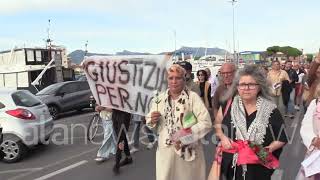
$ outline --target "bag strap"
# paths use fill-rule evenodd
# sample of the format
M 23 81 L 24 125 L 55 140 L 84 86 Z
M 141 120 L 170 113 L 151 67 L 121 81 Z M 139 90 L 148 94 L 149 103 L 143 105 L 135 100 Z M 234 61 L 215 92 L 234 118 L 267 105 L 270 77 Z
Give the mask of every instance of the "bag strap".
M 232 103 L 232 98 L 228 99 L 226 107 L 223 114 L 223 117 L 225 117 Z

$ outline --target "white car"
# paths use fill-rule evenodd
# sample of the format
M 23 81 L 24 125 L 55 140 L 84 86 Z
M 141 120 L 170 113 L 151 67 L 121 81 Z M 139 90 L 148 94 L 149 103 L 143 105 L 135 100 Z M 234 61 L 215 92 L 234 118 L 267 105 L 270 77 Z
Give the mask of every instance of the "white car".
M 20 161 L 26 153 L 29 147 L 34 146 L 40 143 L 45 144 L 49 142 L 51 134 L 53 133 L 53 125 L 54 125 L 52 117 L 49 112 L 48 107 L 43 103 L 35 96 L 28 91 L 24 90 L 20 90 L 0 89 L 0 125 L 3 129 L 3 141 L 0 146 L 1 149 L 5 154 L 3 161 L 10 163 Z

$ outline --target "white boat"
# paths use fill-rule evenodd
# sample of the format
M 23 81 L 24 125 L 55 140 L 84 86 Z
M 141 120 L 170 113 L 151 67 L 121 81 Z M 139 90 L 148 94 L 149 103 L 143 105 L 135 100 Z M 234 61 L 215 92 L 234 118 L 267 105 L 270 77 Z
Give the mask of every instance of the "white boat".
M 43 75 L 42 81 L 40 83 L 41 86 L 47 86 L 53 83 L 63 81 L 63 77 L 64 69 L 67 69 L 67 65 L 68 63 L 66 53 L 66 48 L 58 46 L 54 46 L 49 49 L 45 48 L 34 47 L 24 48 L 13 48 L 12 50 L 2 51 L 0 53 L 0 88 L 2 87 L 20 89 L 27 89 L 33 92 L 35 88 L 32 88 L 31 84 L 46 67 L 47 71 Z M 48 66 L 49 62 L 54 58 L 55 62 Z

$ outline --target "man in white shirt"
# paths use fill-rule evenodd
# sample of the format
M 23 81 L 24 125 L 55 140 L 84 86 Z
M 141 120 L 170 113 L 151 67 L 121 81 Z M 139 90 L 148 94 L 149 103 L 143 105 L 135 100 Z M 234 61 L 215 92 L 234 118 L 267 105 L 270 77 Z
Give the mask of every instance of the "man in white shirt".
M 211 72 L 209 68 L 206 68 L 205 71 L 207 72 L 208 76 L 208 80 L 211 85 L 211 97 L 213 97 L 217 88 L 219 85 L 218 73 L 217 75 L 212 75 Z

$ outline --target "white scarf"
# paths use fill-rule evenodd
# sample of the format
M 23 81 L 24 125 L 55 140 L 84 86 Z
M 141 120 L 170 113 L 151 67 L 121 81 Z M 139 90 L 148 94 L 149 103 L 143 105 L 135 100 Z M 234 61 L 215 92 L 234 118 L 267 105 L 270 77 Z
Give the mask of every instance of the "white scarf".
M 256 144 L 263 144 L 265 135 L 269 124 L 269 119 L 271 114 L 276 107 L 276 105 L 271 101 L 260 96 L 257 99 L 256 105 L 257 109 L 256 117 L 255 118 L 247 130 L 246 116 L 245 113 L 244 106 L 241 99 L 239 95 L 238 95 L 234 97 L 234 98 L 231 109 L 231 122 L 236 129 L 236 137 L 238 140 L 242 140 L 254 142 Z
M 181 92 L 181 93 L 177 100 L 172 100 L 172 99 L 169 93 L 169 90 L 167 90 L 165 99 L 164 100 L 165 106 L 164 113 L 164 117 L 165 121 L 164 126 L 166 130 L 168 135 L 166 139 L 165 139 L 163 143 L 167 146 L 173 145 L 173 142 L 171 140 L 172 136 L 178 131 L 183 128 L 182 122 L 183 120 L 184 114 L 189 111 L 192 107 L 192 103 L 189 97 L 190 93 L 190 91 L 186 89 Z M 195 149 L 196 145 L 196 142 L 195 144 L 185 145 L 183 145 L 179 151 L 175 150 L 175 151 L 180 157 L 186 161 L 192 161 L 195 159 L 196 155 Z

